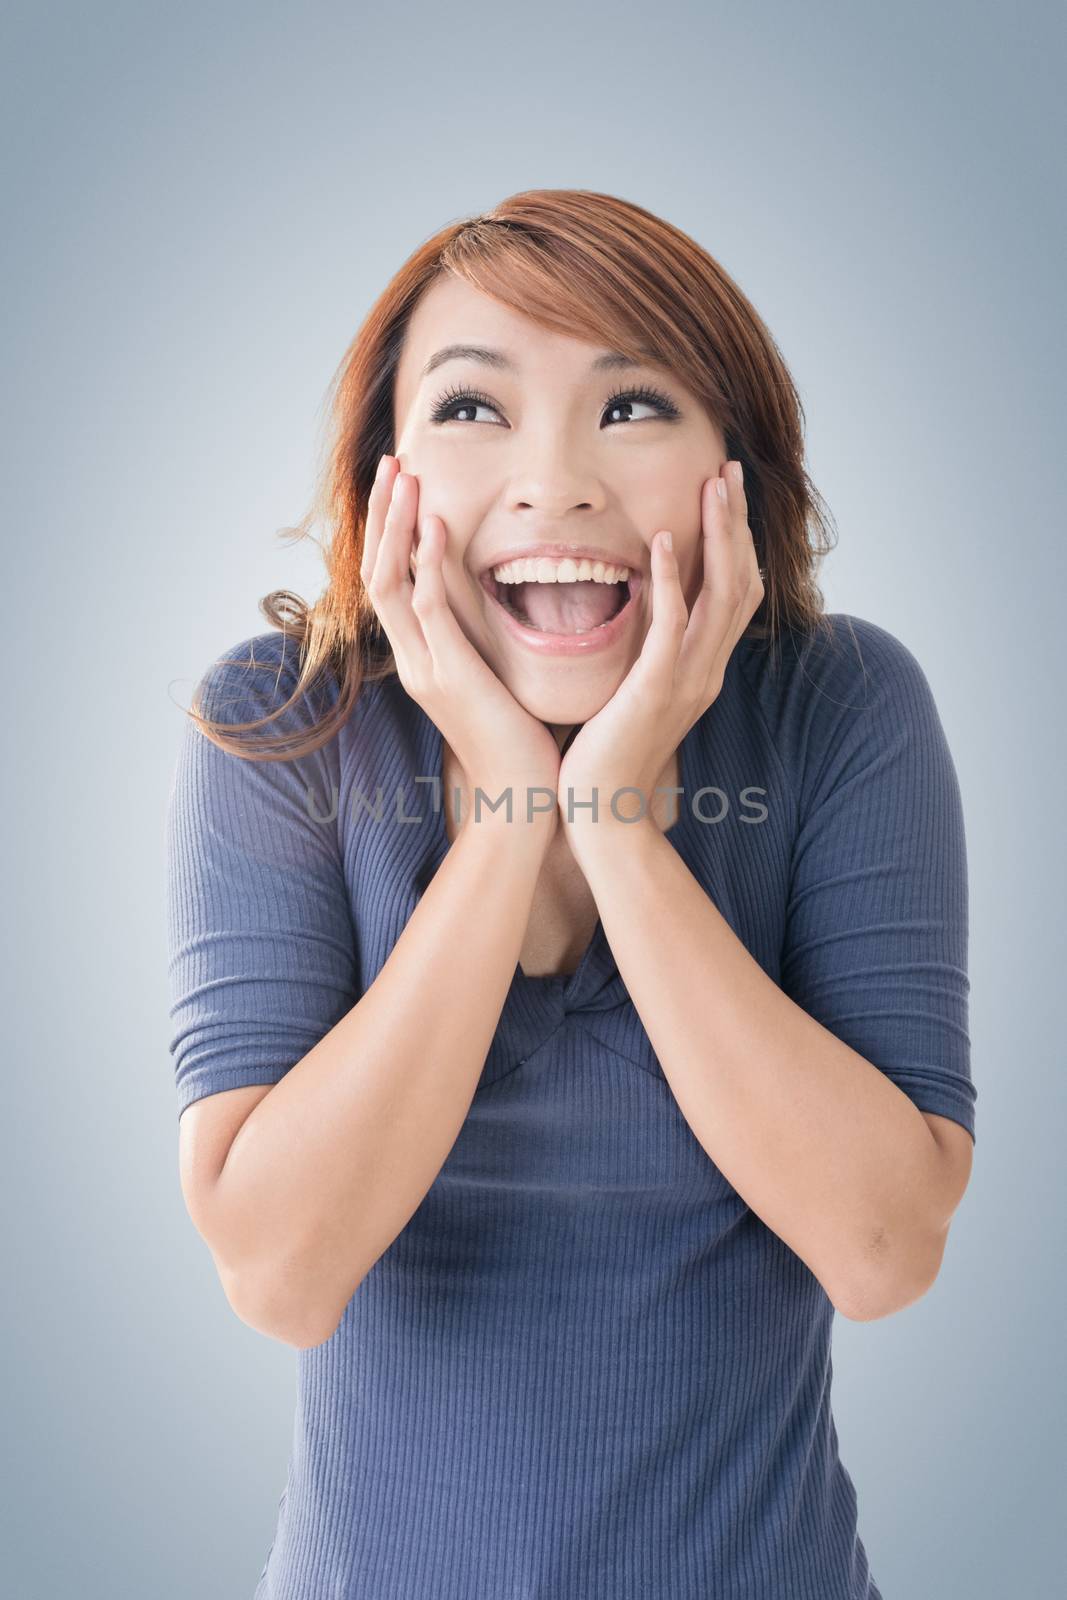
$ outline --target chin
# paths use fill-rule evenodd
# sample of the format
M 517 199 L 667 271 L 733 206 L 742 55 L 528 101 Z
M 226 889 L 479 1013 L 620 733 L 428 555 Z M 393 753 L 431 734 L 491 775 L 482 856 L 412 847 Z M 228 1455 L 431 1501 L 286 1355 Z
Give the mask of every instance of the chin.
M 608 703 L 633 665 L 628 659 L 602 657 L 530 656 L 524 659 L 521 653 L 508 651 L 503 657 L 498 649 L 488 650 L 484 639 L 473 640 L 468 632 L 468 639 L 487 665 L 528 713 L 547 725 L 568 727 L 588 721 Z
M 533 716 L 548 726 L 567 727 L 587 722 L 608 703 L 619 684 L 613 683 L 598 690 L 590 686 L 580 690 L 530 681 L 530 674 L 523 682 L 509 681 L 509 676 L 499 672 L 501 678 L 519 704 Z

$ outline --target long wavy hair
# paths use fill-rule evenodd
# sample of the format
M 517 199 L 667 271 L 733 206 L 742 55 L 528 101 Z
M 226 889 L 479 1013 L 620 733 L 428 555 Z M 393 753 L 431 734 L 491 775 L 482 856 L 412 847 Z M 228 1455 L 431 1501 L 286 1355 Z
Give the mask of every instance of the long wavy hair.
M 328 741 L 350 715 L 363 681 L 383 679 L 398 669 L 360 575 L 370 492 L 380 456 L 394 453 L 394 380 L 410 317 L 429 286 L 449 272 L 550 329 L 668 368 L 700 399 L 724 437 L 729 458 L 741 460 L 755 550 L 764 576 L 764 597 L 745 632 L 778 648 L 783 629 L 822 630 L 831 637 L 816 576 L 818 565 L 837 542 L 832 520 L 804 465 L 804 413 L 798 393 L 770 331 L 741 290 L 712 256 L 680 229 L 630 201 L 585 190 L 545 189 L 517 193 L 486 213 L 445 227 L 416 249 L 378 298 L 345 353 L 327 392 L 330 425 L 327 451 L 310 510 L 287 534 L 320 544 L 328 580 L 321 597 L 310 605 L 287 589 L 272 591 L 258 603 L 268 622 L 296 641 L 298 674 L 291 696 L 264 717 L 239 724 L 214 721 L 198 695 L 188 713 L 215 744 L 250 759 L 292 759 Z M 338 689 L 318 719 L 295 734 L 251 740 L 330 673 Z M 327 529 L 324 540 L 313 535 L 317 522 Z

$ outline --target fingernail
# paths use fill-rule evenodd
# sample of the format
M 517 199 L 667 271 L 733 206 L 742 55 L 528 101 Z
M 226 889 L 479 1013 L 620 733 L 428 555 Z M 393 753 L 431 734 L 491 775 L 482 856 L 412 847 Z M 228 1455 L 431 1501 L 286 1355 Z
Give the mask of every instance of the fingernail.
M 740 461 L 736 461 L 732 463 L 734 480 L 738 488 L 743 487 L 743 471 Z
M 661 537 L 663 547 L 669 552 L 673 550 L 672 534 L 668 531 L 664 531 Z
M 728 492 L 726 482 L 722 476 L 716 479 L 716 487 L 718 495 L 723 502 L 727 502 L 728 498 Z

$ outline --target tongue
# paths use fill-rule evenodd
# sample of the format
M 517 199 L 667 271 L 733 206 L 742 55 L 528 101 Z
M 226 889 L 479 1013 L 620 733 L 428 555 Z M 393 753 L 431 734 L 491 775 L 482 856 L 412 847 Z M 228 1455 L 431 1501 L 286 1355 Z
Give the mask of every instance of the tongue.
M 541 583 L 529 582 L 508 586 L 508 594 L 515 608 L 531 625 L 544 631 L 565 634 L 578 634 L 590 631 L 610 619 L 621 607 L 621 600 L 626 598 L 619 585 L 612 585 L 586 580 L 574 582 Z

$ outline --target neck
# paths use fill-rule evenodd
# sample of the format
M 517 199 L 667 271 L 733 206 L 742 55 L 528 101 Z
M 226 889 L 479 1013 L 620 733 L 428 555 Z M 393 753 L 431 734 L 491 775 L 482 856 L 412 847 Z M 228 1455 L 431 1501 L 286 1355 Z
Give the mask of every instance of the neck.
M 555 739 L 561 754 L 565 752 L 582 725 L 578 724 L 568 725 L 546 724 Z

